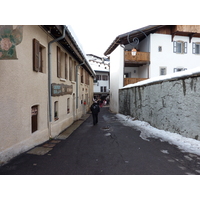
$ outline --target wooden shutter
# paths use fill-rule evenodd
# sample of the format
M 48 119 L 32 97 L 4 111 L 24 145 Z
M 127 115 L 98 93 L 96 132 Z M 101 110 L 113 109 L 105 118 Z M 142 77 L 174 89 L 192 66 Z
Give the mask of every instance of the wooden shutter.
M 33 70 L 38 72 L 39 70 L 39 57 L 40 45 L 39 41 L 38 41 L 35 39 L 33 39 Z
M 174 41 L 173 44 L 173 52 L 176 53 L 176 41 Z
M 61 78 L 61 52 L 59 47 L 57 45 L 57 77 L 60 78 Z
M 68 56 L 69 55 L 65 54 L 65 79 L 68 79 Z
M 184 42 L 184 53 L 187 54 L 187 42 Z
M 195 49 L 196 45 L 193 41 L 192 46 L 192 53 L 195 54 Z
M 70 56 L 69 61 L 69 80 L 72 81 L 72 60 Z

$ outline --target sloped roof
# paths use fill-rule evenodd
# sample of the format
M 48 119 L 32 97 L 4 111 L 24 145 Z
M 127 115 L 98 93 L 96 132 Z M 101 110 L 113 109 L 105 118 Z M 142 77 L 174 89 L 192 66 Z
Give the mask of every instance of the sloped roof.
M 64 25 L 41 25 L 48 33 L 49 34 L 54 38 L 60 37 L 62 33 L 63 27 L 65 27 L 66 35 L 62 40 L 58 41 L 63 47 L 67 51 L 79 62 L 79 64 L 84 62 L 83 66 L 89 73 L 93 78 L 95 75 L 95 73 L 88 62 L 85 54 L 78 40 L 71 29 L 71 28 Z
M 120 35 L 116 37 L 116 38 L 111 44 L 105 52 L 104 55 L 106 56 L 110 54 L 116 49 L 118 45 L 122 44 L 124 45 L 129 44 L 129 41 L 133 41 L 133 38 L 137 37 L 140 41 L 142 40 L 151 33 L 155 32 L 158 29 L 167 25 L 150 25 L 142 28 L 131 31 Z

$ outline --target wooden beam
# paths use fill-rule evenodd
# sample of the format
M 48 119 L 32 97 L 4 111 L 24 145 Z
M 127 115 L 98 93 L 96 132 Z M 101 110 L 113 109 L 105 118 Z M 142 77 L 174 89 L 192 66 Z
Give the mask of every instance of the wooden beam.
M 172 35 L 172 43 L 173 41 L 175 36 L 177 32 L 173 32 Z
M 191 43 L 191 41 L 192 37 L 196 34 L 195 33 L 191 33 L 190 35 L 189 33 L 189 43 Z

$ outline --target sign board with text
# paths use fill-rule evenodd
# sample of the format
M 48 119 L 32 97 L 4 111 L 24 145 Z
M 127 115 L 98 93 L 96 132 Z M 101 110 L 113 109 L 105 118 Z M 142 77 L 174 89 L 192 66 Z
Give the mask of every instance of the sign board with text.
M 73 92 L 73 86 L 71 85 L 59 84 L 53 83 L 52 82 L 51 87 L 52 96 L 61 96 L 69 94 L 72 94 Z

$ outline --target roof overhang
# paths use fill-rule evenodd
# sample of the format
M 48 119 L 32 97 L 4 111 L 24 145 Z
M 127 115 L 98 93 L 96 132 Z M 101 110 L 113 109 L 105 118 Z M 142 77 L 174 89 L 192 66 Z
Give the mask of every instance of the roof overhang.
M 131 31 L 118 36 L 116 38 L 108 48 L 105 52 L 104 55 L 106 56 L 110 54 L 116 49 L 118 45 L 126 45 L 130 43 L 130 41 L 134 41 L 132 40 L 137 37 L 139 40 L 140 41 L 141 41 L 147 36 L 151 33 L 155 32 L 158 29 L 167 25 L 150 25 L 142 28 Z
M 86 58 L 86 56 L 81 49 L 78 44 L 76 40 L 73 36 L 68 27 L 64 25 L 45 25 L 40 26 L 50 35 L 51 35 L 54 39 L 59 37 L 62 35 L 63 27 L 64 26 L 65 26 L 65 29 L 66 33 L 65 38 L 57 42 L 73 57 L 77 60 L 79 64 L 85 63 L 82 66 L 87 70 L 92 77 L 95 77 L 95 73 L 92 69 Z

